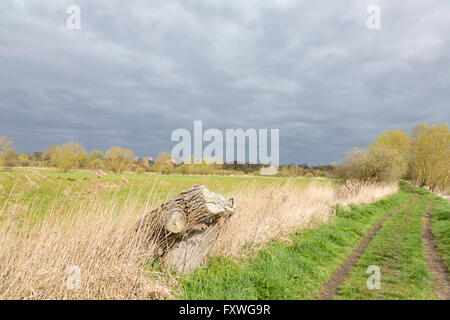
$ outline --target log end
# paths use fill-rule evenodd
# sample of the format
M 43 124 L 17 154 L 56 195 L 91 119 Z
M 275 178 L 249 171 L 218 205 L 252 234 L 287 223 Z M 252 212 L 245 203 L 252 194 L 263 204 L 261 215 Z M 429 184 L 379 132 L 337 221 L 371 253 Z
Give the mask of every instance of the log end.
M 185 230 L 186 224 L 186 219 L 184 214 L 180 212 L 176 211 L 170 214 L 167 218 L 165 224 L 165 228 L 170 232 L 175 233 L 179 233 Z

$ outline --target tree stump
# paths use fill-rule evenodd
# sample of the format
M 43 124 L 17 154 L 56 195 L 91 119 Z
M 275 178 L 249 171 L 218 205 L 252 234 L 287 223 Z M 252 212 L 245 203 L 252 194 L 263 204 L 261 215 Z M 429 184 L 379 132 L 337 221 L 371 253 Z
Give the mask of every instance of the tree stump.
M 147 239 L 157 244 L 157 254 L 166 268 L 172 268 L 181 274 L 189 273 L 204 263 L 210 250 L 217 239 L 222 229 L 235 210 L 235 204 L 234 199 L 227 200 L 221 195 L 210 191 L 203 185 L 196 185 L 183 192 L 175 198 L 168 201 L 139 220 L 135 230 L 145 232 Z

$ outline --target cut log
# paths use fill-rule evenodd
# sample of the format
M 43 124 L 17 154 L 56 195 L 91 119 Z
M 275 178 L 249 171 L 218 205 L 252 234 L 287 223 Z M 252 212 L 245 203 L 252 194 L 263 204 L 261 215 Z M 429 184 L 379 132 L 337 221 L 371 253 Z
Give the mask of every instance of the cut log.
M 148 239 L 157 244 L 158 248 L 158 255 L 165 267 L 174 269 L 181 274 L 189 272 L 202 265 L 226 222 L 235 211 L 235 204 L 234 199 L 227 200 L 221 195 L 208 190 L 204 185 L 194 185 L 193 187 L 183 192 L 175 198 L 162 205 L 145 216 L 136 224 L 136 229 L 146 233 Z
M 218 237 L 221 229 L 221 228 L 217 222 L 202 232 L 193 233 L 186 239 L 179 242 L 170 250 L 167 253 L 163 258 L 163 266 L 174 269 L 177 273 L 182 274 L 188 273 L 192 271 L 203 264 L 208 254 Z
M 179 233 L 184 231 L 186 227 L 186 217 L 182 206 L 177 202 L 168 202 L 161 210 L 162 215 L 161 215 L 165 229 L 169 232 L 174 233 Z
M 186 219 L 185 215 L 181 212 L 177 211 L 170 213 L 170 215 L 166 218 L 165 227 L 169 232 L 175 233 L 179 233 L 183 231 L 185 229 L 186 225 Z

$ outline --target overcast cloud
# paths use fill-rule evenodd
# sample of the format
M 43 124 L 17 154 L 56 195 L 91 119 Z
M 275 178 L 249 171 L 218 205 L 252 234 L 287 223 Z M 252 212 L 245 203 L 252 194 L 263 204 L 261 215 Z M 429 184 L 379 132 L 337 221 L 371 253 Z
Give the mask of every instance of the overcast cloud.
M 114 145 L 129 147 L 139 156 L 155 156 L 161 151 L 169 151 L 174 144 L 170 140 L 171 132 L 177 128 L 193 129 L 193 120 L 203 120 L 203 128 L 280 128 L 280 163 L 326 164 L 342 159 L 348 149 L 354 146 L 365 146 L 382 130 L 392 128 L 408 130 L 418 122 L 448 122 L 450 115 L 450 1 L 387 0 L 355 1 L 320 0 L 312 1 L 269 0 L 111 1 L 18 1 L 0 0 L 0 136 L 6 135 L 15 141 L 18 152 L 42 151 L 48 144 L 81 141 L 88 150 L 97 149 L 105 150 Z M 67 6 L 76 3 L 81 9 L 81 30 L 66 29 Z M 368 30 L 366 9 L 370 3 L 381 7 L 381 30 Z

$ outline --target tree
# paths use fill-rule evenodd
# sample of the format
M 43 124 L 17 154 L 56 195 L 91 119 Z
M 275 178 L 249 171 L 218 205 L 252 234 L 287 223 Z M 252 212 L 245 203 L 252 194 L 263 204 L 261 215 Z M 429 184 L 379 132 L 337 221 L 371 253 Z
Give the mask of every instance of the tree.
M 32 161 L 31 162 L 30 155 L 26 153 L 24 153 L 19 156 L 19 161 L 21 166 L 26 167 L 30 165 Z
M 87 168 L 87 167 L 89 163 L 89 156 L 87 152 L 86 151 L 82 151 L 77 154 L 78 166 L 80 168 Z
M 92 150 L 89 156 L 89 167 L 93 169 L 104 169 L 105 165 L 104 162 L 104 154 L 102 151 L 98 150 Z
M 412 146 L 411 165 L 413 178 L 419 186 L 428 186 L 433 190 L 437 188 L 444 189 L 449 186 L 450 160 L 450 133 L 448 125 L 444 124 L 431 125 L 423 123 L 414 127 L 411 133 Z
M 411 143 L 410 136 L 409 138 L 408 134 L 401 130 L 396 130 L 390 129 L 392 130 L 387 130 L 381 133 L 375 141 L 371 145 L 371 147 L 383 147 L 391 149 L 396 151 L 407 159 L 410 153 Z
M 304 174 L 304 170 L 303 168 L 296 165 L 290 165 L 289 168 L 289 175 L 292 177 L 296 177 L 303 176 Z
M 57 145 L 53 144 L 51 145 L 50 145 L 44 150 L 42 158 L 44 162 L 49 162 L 47 163 L 51 164 L 51 159 L 53 154 L 58 147 Z
M 167 152 L 163 152 L 159 154 L 152 167 L 154 171 L 158 172 L 159 173 L 168 174 L 172 172 L 174 168 L 174 166 L 171 155 Z
M 13 143 L 13 141 L 12 140 L 8 140 L 6 136 L 2 136 L 1 138 L 0 136 L 0 155 L 5 152 L 7 152 L 13 150 L 14 150 Z
M 282 166 L 280 171 L 278 173 L 279 176 L 284 177 L 289 177 L 289 170 L 287 166 L 285 165 L 283 166 Z
M 50 160 L 51 164 L 65 171 L 67 171 L 71 169 L 80 168 L 82 164 L 80 160 L 87 158 L 87 154 L 84 148 L 81 143 L 75 142 L 68 142 L 61 146 L 58 146 L 51 149 L 51 156 Z
M 105 169 L 105 164 L 104 160 L 100 159 L 95 159 L 89 162 L 89 167 L 92 169 L 96 169 L 94 170 L 101 169 Z
M 0 161 L 4 166 L 11 167 L 17 166 L 19 163 L 19 158 L 20 154 L 13 150 L 8 150 L 10 151 L 3 152 L 0 157 Z
M 114 146 L 106 152 L 105 157 L 108 162 L 109 165 L 114 172 L 119 173 L 126 169 L 132 162 L 133 160 L 133 151 L 129 149 L 122 148 L 117 146 Z
M 313 175 L 316 177 L 326 177 L 328 176 L 328 172 L 326 170 L 318 169 L 313 169 Z
M 32 157 L 31 155 L 31 160 L 35 162 L 42 161 L 44 160 L 44 153 L 42 152 L 33 152 Z
M 377 138 L 370 146 L 369 148 L 374 149 L 379 148 L 384 149 L 382 148 L 388 149 L 395 153 L 397 153 L 398 157 L 404 159 L 400 162 L 397 163 L 401 166 L 397 169 L 405 174 L 407 173 L 409 164 L 411 160 L 411 140 L 407 133 L 401 130 L 397 130 L 391 129 L 382 132 Z
M 89 156 L 89 157 L 91 161 L 97 159 L 102 159 L 104 158 L 104 154 L 103 151 L 97 150 L 92 150 Z
M 365 182 L 373 182 L 396 181 L 405 173 L 406 167 L 404 158 L 395 150 L 386 147 L 376 146 L 372 146 L 365 149 L 356 148 L 347 154 L 346 158 L 343 164 L 336 166 L 335 173 L 337 177 L 346 180 L 357 180 Z

